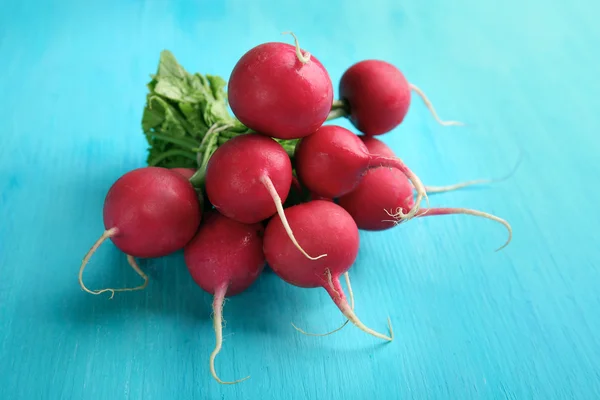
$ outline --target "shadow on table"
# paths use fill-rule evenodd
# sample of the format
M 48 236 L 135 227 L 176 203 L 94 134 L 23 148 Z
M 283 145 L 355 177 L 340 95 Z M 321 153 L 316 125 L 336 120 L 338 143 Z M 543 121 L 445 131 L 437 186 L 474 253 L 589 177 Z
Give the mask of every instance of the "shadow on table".
M 94 295 L 82 291 L 75 280 L 70 284 L 68 292 L 58 294 L 55 298 L 61 318 L 77 324 L 90 325 L 119 323 L 129 316 L 143 314 L 149 317 L 158 315 L 191 323 L 202 322 L 212 324 L 212 296 L 201 289 L 194 283 L 185 266 L 182 251 L 160 259 L 137 260 L 141 268 L 148 276 L 150 284 L 143 290 L 128 292 L 117 292 L 112 300 L 109 293 Z M 247 329 L 269 334 L 277 334 L 281 330 L 289 334 L 292 329 L 288 322 L 302 319 L 302 314 L 305 309 L 313 310 L 322 306 L 314 291 L 297 290 L 280 279 L 266 266 L 262 274 L 252 286 L 241 294 L 228 298 L 225 303 L 224 317 Z M 136 287 L 144 281 L 129 267 L 125 258 L 114 246 L 109 256 L 99 257 L 84 278 L 87 286 L 91 289 L 101 288 L 103 283 L 110 283 L 117 287 Z M 105 268 L 99 276 L 97 269 Z

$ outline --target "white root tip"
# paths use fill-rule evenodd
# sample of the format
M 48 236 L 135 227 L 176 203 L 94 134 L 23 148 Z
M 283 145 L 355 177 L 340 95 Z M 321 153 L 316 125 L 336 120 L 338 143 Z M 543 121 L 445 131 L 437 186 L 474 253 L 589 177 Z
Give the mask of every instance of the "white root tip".
M 113 288 L 107 288 L 99 290 L 91 290 L 83 283 L 83 273 L 91 257 L 104 241 L 114 236 L 118 233 L 118 228 L 112 228 L 105 231 L 88 252 L 85 256 L 79 269 L 78 280 L 80 287 L 86 292 L 95 295 L 99 295 L 103 293 L 111 293 L 109 300 L 114 298 L 115 292 L 122 292 L 142 290 L 146 288 L 148 284 L 148 279 L 147 275 L 143 273 L 137 264 L 134 257 L 130 255 L 127 255 L 127 260 L 129 264 L 140 277 L 144 280 L 143 284 L 133 288 L 121 288 L 117 289 Z
M 438 115 L 431 102 L 420 88 L 413 84 L 409 84 L 410 89 L 418 94 L 434 118 L 440 125 L 445 126 L 464 126 L 465 124 L 459 121 L 444 121 L 440 119 Z
M 391 322 L 388 316 L 388 327 L 390 330 L 390 336 L 384 335 L 369 328 L 363 324 L 349 307 L 342 309 L 343 314 L 356 326 L 361 330 L 371 335 L 389 342 L 393 341 L 393 330 L 391 330 Z
M 227 286 L 220 286 L 215 292 L 213 303 L 213 323 L 215 334 L 215 347 L 210 356 L 209 362 L 211 375 L 218 383 L 223 384 L 230 385 L 239 383 L 250 378 L 250 376 L 233 381 L 224 381 L 220 379 L 216 372 L 215 365 L 215 359 L 222 347 L 223 338 L 222 331 L 223 320 L 222 319 L 222 314 L 224 297 L 227 290 Z
M 341 297 L 341 295 L 335 300 L 333 293 L 337 293 L 339 291 L 343 291 L 337 278 L 336 281 L 331 283 L 332 285 L 331 289 L 331 293 L 328 289 L 328 291 L 338 306 L 341 312 L 345 315 L 347 319 L 364 332 L 381 339 L 391 342 L 393 339 L 393 332 L 391 332 L 391 336 L 387 336 L 373 330 L 364 325 L 359 319 L 354 312 L 346 300 Z M 390 325 L 391 328 L 391 322 Z
M 348 318 L 341 326 L 329 332 L 321 334 L 310 333 L 305 331 L 298 327 L 292 322 L 291 325 L 299 332 L 305 335 L 309 336 L 318 337 L 322 337 L 330 335 L 339 331 L 345 327 L 349 322 Z M 354 297 L 352 289 L 348 272 L 345 272 L 344 275 L 349 294 L 350 299 L 351 303 L 351 309 L 354 310 L 355 300 L 354 302 Z M 329 283 L 333 291 L 336 289 L 333 286 L 332 278 L 329 269 L 327 271 Z
M 297 241 L 289 224 L 285 214 L 281 200 L 271 180 L 268 176 L 263 176 L 260 180 L 263 184 L 269 193 L 276 207 L 277 212 L 288 236 L 296 248 L 307 258 L 311 260 L 317 260 L 327 256 L 327 254 L 322 254 L 318 256 L 314 257 L 309 255 L 300 245 Z
M 285 31 L 287 32 L 282 32 L 282 34 L 288 34 L 292 36 L 294 38 L 296 51 L 296 55 L 298 59 L 302 64 L 306 64 L 310 61 L 311 55 L 308 51 L 303 54 L 300 48 L 299 42 L 296 36 L 293 32 L 289 31 Z
M 458 214 L 469 215 L 485 218 L 500 223 L 507 229 L 508 237 L 505 243 L 494 251 L 499 251 L 505 248 L 512 241 L 512 226 L 505 220 L 492 214 L 476 210 L 463 208 L 429 208 L 424 210 L 420 210 L 418 217 L 429 216 Z M 389 216 L 395 219 L 400 223 L 403 214 L 401 209 L 397 209 L 395 213 L 386 211 Z
M 413 207 L 406 213 L 403 212 L 402 208 L 398 208 L 396 215 L 399 223 L 404 222 L 411 219 L 416 216 L 420 209 L 420 205 L 423 199 L 425 199 L 428 208 L 430 204 L 427 192 L 419 177 L 410 171 L 409 172 L 409 180 L 412 182 L 417 194 Z

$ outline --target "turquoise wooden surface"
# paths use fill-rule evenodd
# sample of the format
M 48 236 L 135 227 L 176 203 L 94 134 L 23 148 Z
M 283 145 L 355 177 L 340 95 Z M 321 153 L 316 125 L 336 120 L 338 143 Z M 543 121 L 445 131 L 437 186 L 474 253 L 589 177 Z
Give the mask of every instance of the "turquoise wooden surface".
M 395 1 L 391 0 L 274 2 L 114 1 L 4 1 L 0 2 L 0 309 L 0 397 L 4 399 L 363 399 L 367 398 L 468 399 L 591 399 L 600 397 L 600 286 L 598 230 L 600 128 L 598 75 L 600 31 L 598 1 L 563 2 L 556 0 L 485 2 L 471 0 Z M 433 205 L 467 206 L 496 213 L 512 222 L 516 238 L 504 252 L 492 251 L 506 238 L 502 227 L 487 221 L 457 216 L 417 220 L 388 232 L 362 234 L 360 256 L 351 272 L 358 313 L 366 324 L 384 331 L 386 316 L 391 315 L 397 340 L 387 345 L 351 327 L 328 338 L 304 337 L 290 327 L 291 320 L 312 331 L 325 331 L 343 321 L 324 291 L 292 288 L 267 272 L 248 292 L 225 303 L 226 342 L 216 366 L 225 380 L 251 374 L 251 380 L 235 386 L 222 386 L 210 379 L 207 360 L 214 343 L 210 317 L 210 298 L 189 279 L 181 254 L 141 263 L 152 279 L 145 292 L 117 295 L 113 300 L 84 294 L 76 283 L 80 258 L 102 231 L 101 207 L 106 190 L 121 173 L 144 164 L 146 145 L 139 126 L 148 77 L 155 70 L 160 50 L 169 48 L 188 70 L 227 76 L 240 54 L 263 41 L 290 40 L 279 32 L 293 29 L 306 47 L 328 68 L 335 86 L 347 65 L 365 58 L 383 58 L 397 65 L 431 97 L 443 117 L 467 121 L 467 128 L 440 128 L 420 102 L 415 101 L 404 124 L 384 138 L 428 184 L 444 184 L 471 178 L 502 176 L 523 151 L 524 161 L 513 179 L 496 185 L 431 197 Z M 86 279 L 92 286 L 138 284 L 122 255 L 110 244 L 103 246 L 91 263 Z

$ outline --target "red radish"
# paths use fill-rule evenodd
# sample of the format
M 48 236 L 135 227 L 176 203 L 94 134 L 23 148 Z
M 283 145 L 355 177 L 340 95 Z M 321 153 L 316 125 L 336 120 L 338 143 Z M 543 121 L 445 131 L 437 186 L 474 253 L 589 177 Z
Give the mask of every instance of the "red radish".
M 330 201 L 315 200 L 295 206 L 286 209 L 287 216 L 308 251 L 318 253 L 328 253 L 327 258 L 314 261 L 306 260 L 288 240 L 282 220 L 277 216 L 271 219 L 265 231 L 263 248 L 267 263 L 277 275 L 287 282 L 298 287 L 309 288 L 322 287 L 326 290 L 343 314 L 360 329 L 379 338 L 391 341 L 393 337 L 389 337 L 376 332 L 365 326 L 358 318 L 347 301 L 339 280 L 340 276 L 347 272 L 356 259 L 359 247 L 359 234 L 356 224 L 350 215 L 341 207 Z
M 96 295 L 105 292 L 112 292 L 111 298 L 117 292 L 143 289 L 147 283 L 147 278 L 136 265 L 133 257 L 151 258 L 164 256 L 181 249 L 192 239 L 200 223 L 201 213 L 196 192 L 190 183 L 178 173 L 164 168 L 154 167 L 145 167 L 128 172 L 118 179 L 109 190 L 105 199 L 103 212 L 105 231 L 84 258 L 79 271 L 79 282 L 83 290 Z M 143 285 L 135 288 L 117 289 L 89 290 L 84 284 L 82 278 L 84 269 L 92 255 L 104 241 L 109 238 L 123 252 L 128 255 L 128 262 L 145 281 Z
M 321 63 L 311 54 L 300 49 L 298 42 L 294 35 L 296 47 L 283 43 L 265 43 L 255 47 L 242 56 L 232 71 L 228 86 L 228 97 L 232 111 L 239 120 L 250 129 L 265 135 L 282 139 L 291 139 L 303 137 L 312 133 L 325 122 L 333 102 L 333 87 L 328 73 Z
M 340 97 L 348 109 L 348 117 L 357 129 L 367 135 L 379 135 L 390 131 L 401 123 L 408 111 L 411 100 L 411 90 L 415 91 L 422 99 L 436 120 L 443 125 L 463 125 L 456 121 L 444 121 L 440 120 L 431 103 L 424 93 L 417 86 L 410 84 L 400 70 L 388 62 L 377 60 L 365 60 L 352 65 L 342 76 L 339 86 Z
M 395 226 L 403 213 L 411 209 L 414 205 L 412 188 L 408 179 L 397 171 L 380 168 L 368 172 L 353 191 L 339 198 L 338 202 L 354 219 L 359 229 L 375 231 L 388 229 Z M 486 218 L 501 223 L 507 228 L 509 236 L 507 241 L 499 250 L 505 247 L 511 241 L 512 233 L 510 225 L 504 220 L 493 215 L 475 210 L 460 208 L 430 208 L 418 210 L 416 217 L 455 214 L 466 214 Z M 361 137 L 369 152 L 391 157 L 395 154 L 383 142 L 371 137 Z
M 190 181 L 193 185 L 192 181 L 192 177 L 195 175 L 198 170 L 193 168 L 173 168 L 170 170 L 178 173 Z M 199 188 L 195 188 L 197 195 L 198 200 L 201 211 L 205 206 L 204 197 L 201 189 L 198 187 Z
M 317 259 L 326 255 L 321 255 L 315 258 L 308 255 L 298 243 L 286 219 L 282 203 L 287 197 L 290 190 L 292 179 L 292 168 L 290 158 L 281 145 L 271 138 L 256 134 L 244 134 L 231 139 L 226 142 L 218 148 L 209 160 L 206 172 L 206 193 L 210 201 L 220 213 L 232 219 L 244 223 L 250 224 L 262 221 L 278 213 L 284 222 L 287 234 L 298 250 L 306 257 L 312 259 Z
M 170 170 L 178 173 L 184 177 L 189 180 L 196 172 L 196 169 L 192 168 L 173 168 Z
M 262 238 L 263 228 L 260 223 L 252 224 L 244 224 L 230 219 L 212 210 L 207 215 L 196 235 L 184 248 L 184 256 L 187 267 L 194 281 L 205 291 L 213 295 L 214 326 L 216 341 L 215 347 L 210 356 L 210 371 L 215 380 L 223 384 L 232 384 L 243 381 L 249 377 L 231 382 L 222 381 L 218 376 L 215 370 L 214 361 L 222 346 L 222 312 L 224 298 L 236 295 L 250 287 L 259 276 L 265 265 L 265 258 L 262 250 L 263 242 Z
M 387 167 L 396 169 L 403 173 L 413 184 L 417 192 L 416 202 L 407 214 L 403 215 L 402 219 L 406 220 L 413 217 L 419 209 L 420 202 L 426 195 L 425 189 L 419 178 L 398 158 L 371 154 L 360 138 L 348 130 L 337 125 L 327 125 L 321 127 L 313 134 L 302 139 L 297 146 L 295 153 L 296 168 L 300 181 L 314 194 L 329 198 L 337 198 L 350 192 L 357 186 L 367 171 L 381 167 Z
M 346 320 L 342 325 L 335 329 L 326 333 L 318 334 L 307 332 L 298 327 L 294 323 L 290 323 L 296 330 L 305 335 L 310 336 L 315 336 L 320 337 L 327 336 L 339 331 L 345 327 L 349 321 L 347 318 Z M 348 272 L 347 271 L 343 274 L 345 279 L 347 288 L 349 294 L 350 302 L 350 308 L 354 311 L 354 298 L 350 280 Z

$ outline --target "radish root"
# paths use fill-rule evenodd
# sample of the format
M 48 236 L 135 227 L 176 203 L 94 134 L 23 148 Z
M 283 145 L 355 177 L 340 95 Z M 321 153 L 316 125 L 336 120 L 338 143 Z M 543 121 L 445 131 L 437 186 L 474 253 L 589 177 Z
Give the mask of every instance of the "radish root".
M 429 208 L 429 201 L 426 190 L 419 177 L 408 168 L 400 158 L 396 157 L 395 158 L 376 155 L 372 154 L 371 156 L 369 167 L 371 169 L 381 167 L 385 167 L 396 168 L 406 176 L 412 184 L 416 191 L 417 195 L 415 202 L 412 208 L 405 214 L 403 210 L 400 207 L 395 215 L 397 223 L 403 222 L 412 218 L 416 215 L 420 208 L 420 204 L 424 197 Z
M 284 32 L 281 34 L 289 34 L 294 38 L 296 55 L 298 59 L 302 64 L 306 64 L 310 61 L 311 55 L 310 53 L 305 51 L 303 55 L 302 53 L 299 44 L 299 42 L 296 36 L 293 32 L 287 31 L 289 32 Z
M 415 85 L 409 84 L 410 89 L 418 94 L 427 107 L 434 118 L 440 125 L 447 126 L 464 126 L 465 124 L 461 122 L 457 121 L 444 121 L 440 119 L 431 102 L 427 97 L 422 90 Z
M 422 209 L 417 213 L 417 217 L 458 214 L 470 215 L 485 218 L 500 223 L 505 226 L 508 232 L 508 237 L 506 242 L 502 246 L 494 251 L 499 251 L 506 247 L 512 241 L 512 227 L 507 221 L 494 215 L 476 210 L 464 208 L 430 208 L 428 209 Z M 397 219 L 402 210 L 398 208 L 395 213 L 391 213 L 386 210 L 386 212 L 393 218 Z
M 498 178 L 484 179 L 479 179 L 456 183 L 451 185 L 441 186 L 425 186 L 426 193 L 439 193 L 452 191 L 471 186 L 489 184 L 501 182 L 508 179 L 514 175 L 521 163 L 523 157 L 521 152 L 516 162 L 510 172 L 503 176 Z
M 390 336 L 386 336 L 371 329 L 364 325 L 355 314 L 348 303 L 343 293 L 338 277 L 333 277 L 333 289 L 326 287 L 325 288 L 332 298 L 340 310 L 346 317 L 350 321 L 361 330 L 378 338 L 389 341 L 393 341 L 393 332 L 390 319 L 388 317 L 388 327 L 390 332 Z M 330 274 L 329 269 L 326 273 Z M 339 296 L 336 294 L 339 293 Z
M 146 288 L 148 283 L 148 277 L 139 267 L 133 256 L 127 254 L 127 260 L 129 264 L 140 277 L 144 279 L 144 283 L 139 286 L 132 288 L 107 288 L 99 290 L 91 290 L 83 283 L 83 273 L 90 259 L 95 252 L 102 244 L 106 240 L 118 234 L 118 228 L 114 227 L 105 231 L 84 257 L 78 275 L 78 280 L 81 288 L 88 293 L 95 295 L 98 295 L 107 292 L 111 293 L 110 299 L 114 298 L 115 292 L 122 292 L 142 290 Z
M 321 337 L 330 335 L 341 330 L 348 324 L 349 320 L 347 319 L 341 326 L 327 333 L 319 334 L 307 332 L 298 327 L 292 322 L 291 325 L 299 332 L 303 334 L 308 336 L 312 336 Z M 351 309 L 354 310 L 355 303 L 354 301 L 354 297 L 352 289 L 348 272 L 344 272 L 344 276 L 349 294 L 351 305 Z M 332 290 L 335 291 L 333 286 L 333 282 L 331 276 L 331 274 L 328 269 L 328 279 Z
M 213 324 L 215 332 L 215 347 L 210 356 L 210 370 L 211 374 L 216 381 L 222 384 L 236 384 L 250 378 L 250 376 L 233 381 L 222 381 L 217 374 L 214 366 L 215 359 L 222 347 L 223 338 L 222 331 L 223 317 L 222 319 L 223 304 L 228 285 L 221 285 L 215 292 L 213 302 L 213 311 L 214 315 L 213 320 Z
M 472 180 L 444 186 L 425 186 L 425 189 L 428 194 L 448 192 L 460 189 L 471 186 L 479 185 L 488 184 L 496 182 L 495 180 L 491 179 L 480 179 L 476 180 Z
M 317 260 L 327 256 L 327 254 L 322 254 L 316 257 L 310 256 L 300 245 L 297 241 L 289 224 L 285 215 L 281 199 L 276 190 L 271 180 L 268 176 L 263 176 L 260 180 L 268 191 L 274 202 L 279 216 L 281 220 L 285 230 L 288 236 L 296 248 L 306 257 L 311 260 Z

